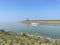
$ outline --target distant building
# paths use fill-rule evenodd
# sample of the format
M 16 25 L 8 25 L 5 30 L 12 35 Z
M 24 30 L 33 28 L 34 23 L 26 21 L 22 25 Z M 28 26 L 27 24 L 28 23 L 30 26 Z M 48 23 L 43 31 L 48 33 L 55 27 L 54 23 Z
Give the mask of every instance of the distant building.
M 26 18 L 27 22 L 29 19 L 30 18 Z

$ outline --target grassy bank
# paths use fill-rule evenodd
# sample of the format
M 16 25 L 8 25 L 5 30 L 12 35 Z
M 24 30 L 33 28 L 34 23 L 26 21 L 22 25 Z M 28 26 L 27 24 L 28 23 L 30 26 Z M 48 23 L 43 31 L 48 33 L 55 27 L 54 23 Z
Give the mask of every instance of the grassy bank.
M 36 23 L 45 24 L 60 24 L 60 20 L 25 20 L 21 22 L 23 23 L 27 23 L 28 24 L 36 22 Z
M 2 30 L 0 30 L 0 45 L 60 45 L 60 40 L 50 39 L 51 38 L 46 38 L 36 35 L 32 35 L 25 33 L 18 33 L 18 34 L 13 32 L 9 32 Z

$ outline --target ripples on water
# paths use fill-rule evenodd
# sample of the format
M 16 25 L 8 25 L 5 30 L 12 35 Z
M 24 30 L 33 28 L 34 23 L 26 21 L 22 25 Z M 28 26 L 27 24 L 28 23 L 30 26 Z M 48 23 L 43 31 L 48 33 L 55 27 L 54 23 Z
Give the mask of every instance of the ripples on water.
M 32 34 L 34 34 L 38 33 L 40 35 L 47 36 L 55 38 L 60 38 L 60 24 L 43 24 L 39 25 L 36 27 L 34 27 L 29 24 L 27 25 L 28 24 L 15 23 L 0 23 L 0 29 L 4 29 L 8 31 L 12 31 L 20 33 L 20 32 L 24 32 Z

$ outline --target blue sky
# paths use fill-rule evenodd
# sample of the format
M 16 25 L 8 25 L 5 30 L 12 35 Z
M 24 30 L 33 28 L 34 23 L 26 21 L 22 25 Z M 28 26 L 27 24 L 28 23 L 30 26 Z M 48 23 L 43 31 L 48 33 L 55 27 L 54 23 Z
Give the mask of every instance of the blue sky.
M 57 19 L 55 20 L 60 20 L 60 0 L 0 0 L 0 23 L 1 21 L 12 22 L 17 22 L 23 20 L 24 20 L 28 17 L 30 19 L 34 19 L 39 20 L 37 19 L 42 20 L 52 20 Z

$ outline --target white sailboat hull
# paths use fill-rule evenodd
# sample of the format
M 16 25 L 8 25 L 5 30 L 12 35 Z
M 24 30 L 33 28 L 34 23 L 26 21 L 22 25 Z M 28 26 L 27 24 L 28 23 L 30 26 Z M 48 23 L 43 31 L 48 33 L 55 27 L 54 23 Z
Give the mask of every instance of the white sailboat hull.
M 38 26 L 38 23 L 31 23 L 32 26 Z

